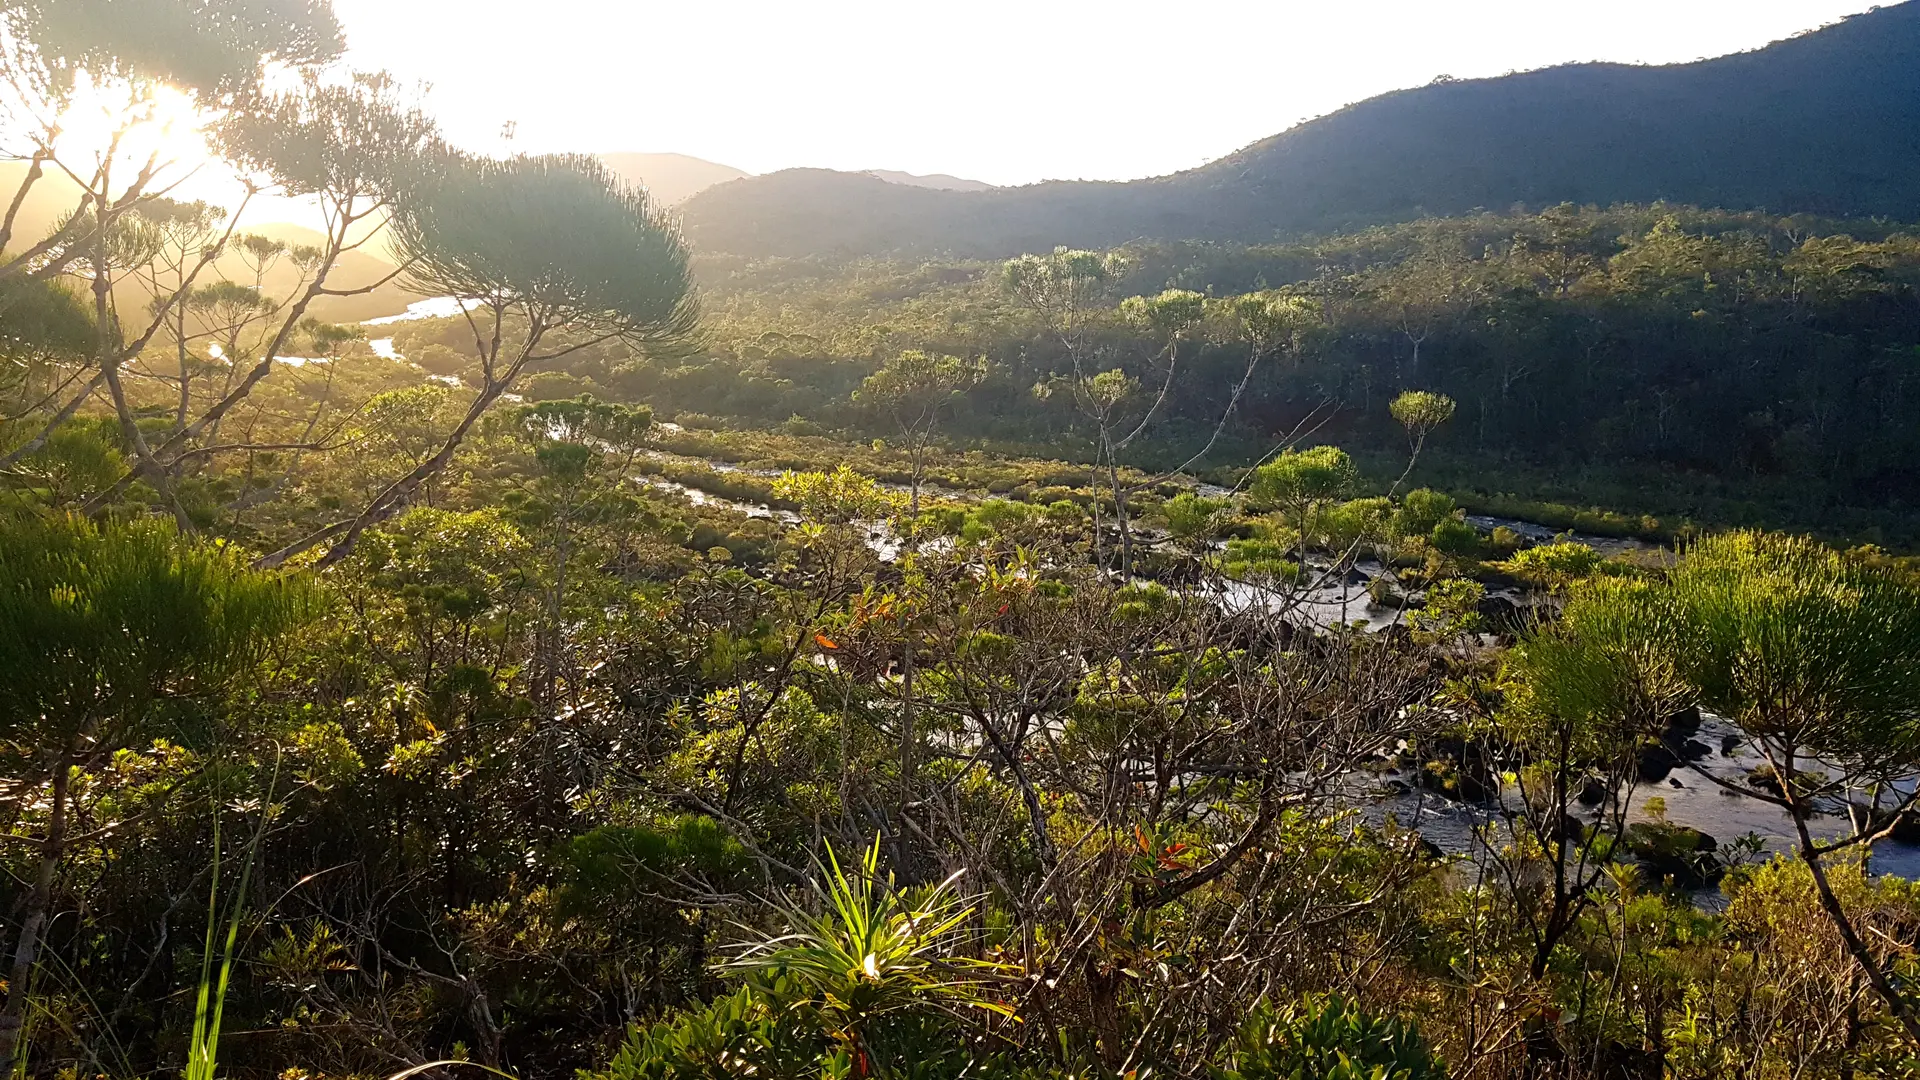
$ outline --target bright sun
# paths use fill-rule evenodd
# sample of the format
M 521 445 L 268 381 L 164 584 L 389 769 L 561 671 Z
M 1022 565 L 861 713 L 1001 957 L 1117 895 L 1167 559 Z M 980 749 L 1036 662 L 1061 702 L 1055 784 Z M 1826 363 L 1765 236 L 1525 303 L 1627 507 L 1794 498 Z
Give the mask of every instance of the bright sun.
M 209 117 L 189 95 L 168 87 L 135 88 L 119 80 L 95 82 L 82 73 L 60 112 L 54 144 L 59 164 L 87 183 L 104 162 L 110 169 L 110 191 L 118 197 L 150 162 L 154 172 L 145 192 L 181 201 L 203 201 L 235 211 L 246 198 L 246 186 L 232 165 L 214 152 L 207 139 Z M 281 221 L 321 228 L 312 200 L 281 197 L 266 184 L 245 204 L 248 222 Z
M 205 137 L 204 119 L 188 95 L 167 87 L 137 89 L 120 80 L 97 83 L 82 72 L 58 119 L 54 148 L 61 161 L 74 171 L 108 165 L 117 189 L 151 162 L 156 179 L 150 190 L 176 184 L 205 167 L 212 156 Z

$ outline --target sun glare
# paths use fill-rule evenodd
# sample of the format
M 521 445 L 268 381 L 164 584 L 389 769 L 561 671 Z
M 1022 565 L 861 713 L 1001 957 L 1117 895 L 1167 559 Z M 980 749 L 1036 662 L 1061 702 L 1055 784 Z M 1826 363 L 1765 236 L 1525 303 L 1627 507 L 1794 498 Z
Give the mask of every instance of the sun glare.
M 126 181 L 151 164 L 155 177 L 148 190 L 163 190 L 204 169 L 212 156 L 206 137 L 205 118 L 189 96 L 169 87 L 138 87 L 122 80 L 96 81 L 83 72 L 57 121 L 54 148 L 70 169 L 79 163 L 96 169 L 107 167 L 115 185 Z
M 52 124 L 37 119 L 27 126 L 39 131 L 30 137 L 20 124 L 11 124 L 4 144 L 7 156 L 26 158 L 35 144 L 50 137 L 58 169 L 69 170 L 80 184 L 95 184 L 104 165 L 111 195 L 117 197 L 147 167 L 154 172 L 142 189 L 148 194 L 185 202 L 202 201 L 234 211 L 247 201 L 249 221 L 284 221 L 315 229 L 324 225 L 311 198 L 281 197 L 264 177 L 252 177 L 255 195 L 247 196 L 249 184 L 208 142 L 213 117 L 188 94 L 169 86 L 139 86 L 123 80 L 96 80 L 81 71 Z M 282 77 L 270 70 L 262 85 L 269 90 L 289 88 L 297 73 Z M 22 107 L 17 100 L 6 111 L 16 117 L 42 117 L 48 110 Z

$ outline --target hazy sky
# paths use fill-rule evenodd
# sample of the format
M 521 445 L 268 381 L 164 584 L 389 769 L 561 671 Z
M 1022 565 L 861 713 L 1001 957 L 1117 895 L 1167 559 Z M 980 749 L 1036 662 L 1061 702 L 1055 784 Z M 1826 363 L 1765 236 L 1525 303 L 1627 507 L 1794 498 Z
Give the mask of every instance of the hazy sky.
M 1188 168 L 1342 105 L 1442 75 L 1485 76 L 1573 61 L 1676 62 L 1751 48 L 1865 9 L 1873 0 L 1489 0 L 934 0 L 334 0 L 347 29 L 352 62 L 432 84 L 429 106 L 456 140 L 475 149 L 502 150 L 501 125 L 515 124 L 514 150 L 677 151 L 760 172 L 795 166 L 946 172 L 1002 184 L 1068 177 L 1127 179 Z

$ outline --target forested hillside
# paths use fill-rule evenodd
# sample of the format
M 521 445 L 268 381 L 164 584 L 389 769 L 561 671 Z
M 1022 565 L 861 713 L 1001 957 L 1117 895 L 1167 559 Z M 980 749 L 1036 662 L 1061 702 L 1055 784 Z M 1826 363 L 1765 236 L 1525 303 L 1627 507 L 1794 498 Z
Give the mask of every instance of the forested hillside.
M 1162 335 L 1129 324 L 1118 308 L 1124 297 L 1184 289 L 1221 297 L 1274 287 L 1312 307 L 1313 320 L 1288 351 L 1257 366 L 1205 468 L 1245 465 L 1301 423 L 1368 456 L 1397 454 L 1401 437 L 1379 405 L 1407 387 L 1440 389 L 1460 402 L 1460 417 L 1434 440 L 1430 467 L 1456 491 L 1602 505 L 1672 520 L 1779 525 L 1910 542 L 1920 531 L 1920 429 L 1911 423 L 1920 393 L 1920 239 L 1900 227 L 1650 206 L 1431 219 L 1309 243 L 1268 245 L 1138 244 L 1117 250 L 1088 320 L 1101 368 L 1117 367 L 1169 394 L 1148 438 L 1127 453 L 1132 462 L 1177 464 L 1206 440 L 1246 367 L 1246 347 L 1210 329 L 1193 333 L 1170 374 Z M 1061 344 L 1003 289 L 998 262 L 706 259 L 709 347 L 702 356 L 658 362 L 592 349 L 535 382 L 540 394 L 605 393 L 648 401 L 664 413 L 751 427 L 790 422 L 884 438 L 887 422 L 848 396 L 864 377 L 903 348 L 988 358 L 991 374 L 954 405 L 951 439 L 1072 457 L 1090 456 L 1096 436 L 1071 396 L 1042 392 L 1068 368 Z M 457 344 L 461 326 L 402 328 L 402 342 Z
M 758 256 L 806 256 L 908 252 L 1000 257 L 1054 246 L 1107 247 L 1139 239 L 1259 242 L 1439 215 L 1558 204 L 1669 201 L 1700 206 L 1914 220 L 1920 216 L 1920 5 L 1907 1 L 1752 52 L 1675 66 L 1575 65 L 1495 78 L 1447 82 L 1383 95 L 1291 129 L 1190 172 L 1125 183 L 1054 182 L 986 192 L 927 192 L 880 185 L 866 176 L 794 169 L 711 190 L 684 208 L 688 232 L 700 249 Z

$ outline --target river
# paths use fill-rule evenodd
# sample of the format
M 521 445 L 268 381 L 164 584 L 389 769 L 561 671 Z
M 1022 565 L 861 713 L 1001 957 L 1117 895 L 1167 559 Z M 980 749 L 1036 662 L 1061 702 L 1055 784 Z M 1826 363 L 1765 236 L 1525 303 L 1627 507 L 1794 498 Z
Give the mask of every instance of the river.
M 1731 722 L 1707 715 L 1696 738 L 1710 749 L 1706 757 L 1634 792 L 1630 813 L 1635 820 L 1649 820 L 1645 801 L 1656 795 L 1664 801 L 1664 819 L 1706 832 L 1723 845 L 1750 833 L 1761 838 L 1768 853 L 1792 850 L 1793 824 L 1785 811 L 1701 777 L 1693 769 L 1702 769 L 1739 789 L 1749 771 L 1763 764 Z M 1490 820 L 1490 810 L 1447 799 L 1414 786 L 1410 777 L 1391 771 L 1354 777 L 1355 807 L 1365 819 L 1380 825 L 1390 814 L 1447 853 L 1471 855 L 1477 844 L 1472 831 Z M 1372 605 L 1364 582 L 1387 569 L 1374 561 L 1355 563 L 1356 574 L 1330 574 L 1319 566 L 1306 593 L 1289 601 L 1289 612 L 1303 622 L 1322 628 L 1345 624 L 1374 633 L 1404 622 L 1404 611 Z M 1536 543 L 1560 539 L 1583 543 L 1608 556 L 1656 550 L 1660 547 L 1643 541 L 1570 532 L 1516 519 L 1471 514 L 1466 520 L 1484 533 L 1503 526 Z M 640 475 L 636 481 L 681 495 L 695 505 L 709 505 L 793 525 L 800 519 L 792 511 L 722 497 L 660 476 Z M 1920 847 L 1887 841 L 1875 847 L 1871 861 L 1875 871 L 1920 879 Z M 450 298 L 436 298 L 412 304 L 406 313 L 367 321 L 369 326 L 457 314 L 460 306 Z M 653 459 L 766 478 L 778 475 L 779 470 L 747 468 L 727 462 L 651 451 Z M 1271 595 L 1254 586 L 1236 583 L 1228 585 L 1223 602 L 1253 610 L 1270 602 Z M 869 542 L 884 559 L 898 552 L 898 541 L 883 522 L 864 522 Z M 1818 818 L 1818 834 L 1828 837 L 1843 835 L 1850 825 L 1842 814 Z M 389 336 L 369 342 L 376 355 L 403 361 Z M 1216 497 L 1231 494 L 1226 489 L 1200 484 L 1200 494 Z M 1516 602 L 1523 599 L 1516 590 L 1501 589 L 1489 593 Z M 980 496 L 934 489 L 942 497 L 975 500 Z M 905 492 L 905 485 L 887 484 L 888 489 Z
M 1653 820 L 1646 803 L 1656 795 L 1664 802 L 1663 820 L 1701 830 L 1724 847 L 1749 833 L 1761 839 L 1764 854 L 1791 853 L 1795 836 L 1791 818 L 1780 808 L 1739 792 L 1749 772 L 1765 764 L 1730 721 L 1707 714 L 1693 738 L 1708 751 L 1690 765 L 1678 765 L 1666 778 L 1636 786 L 1628 806 L 1631 821 Z M 1390 815 L 1448 854 L 1472 856 L 1480 845 L 1473 832 L 1493 820 L 1492 809 L 1452 800 L 1417 787 L 1411 775 L 1390 771 L 1354 774 L 1347 789 L 1354 808 L 1363 819 L 1380 826 Z M 1360 560 L 1351 574 L 1331 574 L 1326 566 L 1310 567 L 1309 588 L 1281 603 L 1276 593 L 1244 583 L 1228 584 L 1223 601 L 1244 611 L 1283 608 L 1296 620 L 1323 628 L 1347 624 L 1375 633 L 1405 621 L 1404 611 L 1372 605 L 1363 580 L 1387 572 L 1377 561 Z M 1643 541 L 1566 533 L 1533 523 L 1475 515 L 1468 520 L 1484 532 L 1503 525 L 1535 541 L 1567 539 L 1613 554 L 1657 549 Z M 723 498 L 655 475 L 635 478 L 654 487 L 683 494 L 696 505 L 713 505 L 754 517 L 793 523 L 800 519 L 790 511 Z M 1920 880 L 1920 846 L 1884 841 L 1872 851 L 1874 871 Z M 655 452 L 658 459 L 761 477 L 778 475 L 777 470 L 744 468 L 730 463 Z M 892 558 L 899 545 L 883 522 L 860 523 L 880 556 Z M 1816 818 L 1815 833 L 1822 838 L 1843 837 L 1851 826 L 1846 816 L 1836 813 Z M 1521 600 L 1517 590 L 1489 590 L 1491 595 Z M 1695 771 L 1706 771 L 1727 784 L 1718 784 Z

